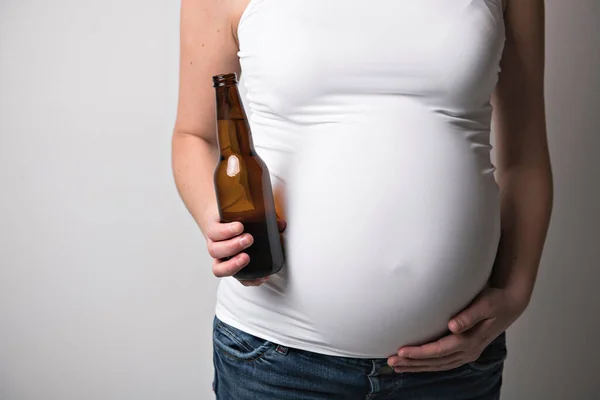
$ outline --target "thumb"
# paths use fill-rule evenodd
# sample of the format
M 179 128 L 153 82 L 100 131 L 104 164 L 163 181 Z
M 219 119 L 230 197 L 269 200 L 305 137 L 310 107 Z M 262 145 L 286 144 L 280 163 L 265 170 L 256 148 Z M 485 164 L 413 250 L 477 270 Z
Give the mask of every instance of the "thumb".
M 482 321 L 493 317 L 492 307 L 487 296 L 484 295 L 477 298 L 464 310 L 451 319 L 448 324 L 448 327 L 453 334 L 460 334 L 472 328 Z

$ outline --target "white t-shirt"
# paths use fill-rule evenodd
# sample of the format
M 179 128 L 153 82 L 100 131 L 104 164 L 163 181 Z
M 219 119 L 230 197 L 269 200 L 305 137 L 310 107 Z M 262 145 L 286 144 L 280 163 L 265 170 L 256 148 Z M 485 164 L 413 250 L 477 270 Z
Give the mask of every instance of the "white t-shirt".
M 499 195 L 490 158 L 491 94 L 497 81 L 504 40 L 504 25 L 501 0 L 442 0 L 349 2 L 345 0 L 252 0 L 239 23 L 240 59 L 255 147 L 271 171 L 274 185 L 284 185 L 288 226 L 286 233 L 287 262 L 282 271 L 261 287 L 245 287 L 232 278 L 225 278 L 219 284 L 216 314 L 221 320 L 247 332 L 283 345 L 330 355 L 366 358 L 389 357 L 403 345 L 421 343 L 445 333 L 449 319 L 471 301 L 486 284 L 494 262 L 500 233 Z

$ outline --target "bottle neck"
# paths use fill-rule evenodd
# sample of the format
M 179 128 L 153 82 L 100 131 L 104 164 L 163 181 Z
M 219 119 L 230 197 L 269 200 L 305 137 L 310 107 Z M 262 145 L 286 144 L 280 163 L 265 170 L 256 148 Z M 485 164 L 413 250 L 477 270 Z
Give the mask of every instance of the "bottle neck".
M 247 156 L 254 155 L 255 151 L 250 127 L 243 106 L 237 85 L 233 84 L 216 87 L 216 105 L 217 131 L 220 154 L 226 157 L 232 154 L 238 154 Z

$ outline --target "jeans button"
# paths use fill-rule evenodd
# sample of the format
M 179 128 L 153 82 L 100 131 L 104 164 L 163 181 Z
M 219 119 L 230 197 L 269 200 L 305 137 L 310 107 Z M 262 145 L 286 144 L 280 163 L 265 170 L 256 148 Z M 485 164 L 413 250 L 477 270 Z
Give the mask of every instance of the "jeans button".
M 388 365 L 384 365 L 386 366 L 381 367 L 379 371 L 381 375 L 382 374 L 389 374 L 394 373 L 394 368 Z

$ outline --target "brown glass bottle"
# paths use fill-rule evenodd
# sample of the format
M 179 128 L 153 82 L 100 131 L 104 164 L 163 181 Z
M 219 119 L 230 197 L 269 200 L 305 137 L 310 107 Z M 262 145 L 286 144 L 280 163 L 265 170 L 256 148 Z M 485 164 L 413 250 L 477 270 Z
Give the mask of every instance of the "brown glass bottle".
M 217 135 L 220 154 L 220 158 L 214 173 L 214 179 L 217 201 L 221 222 L 241 221 L 244 226 L 244 231 L 252 235 L 254 239 L 253 244 L 245 250 L 250 259 L 249 264 L 234 276 L 238 279 L 254 279 L 264 277 L 278 272 L 284 264 L 284 255 L 277 220 L 269 171 L 265 163 L 257 154 L 254 147 L 250 128 L 237 86 L 237 75 L 232 73 L 213 76 L 213 82 L 216 94 Z

